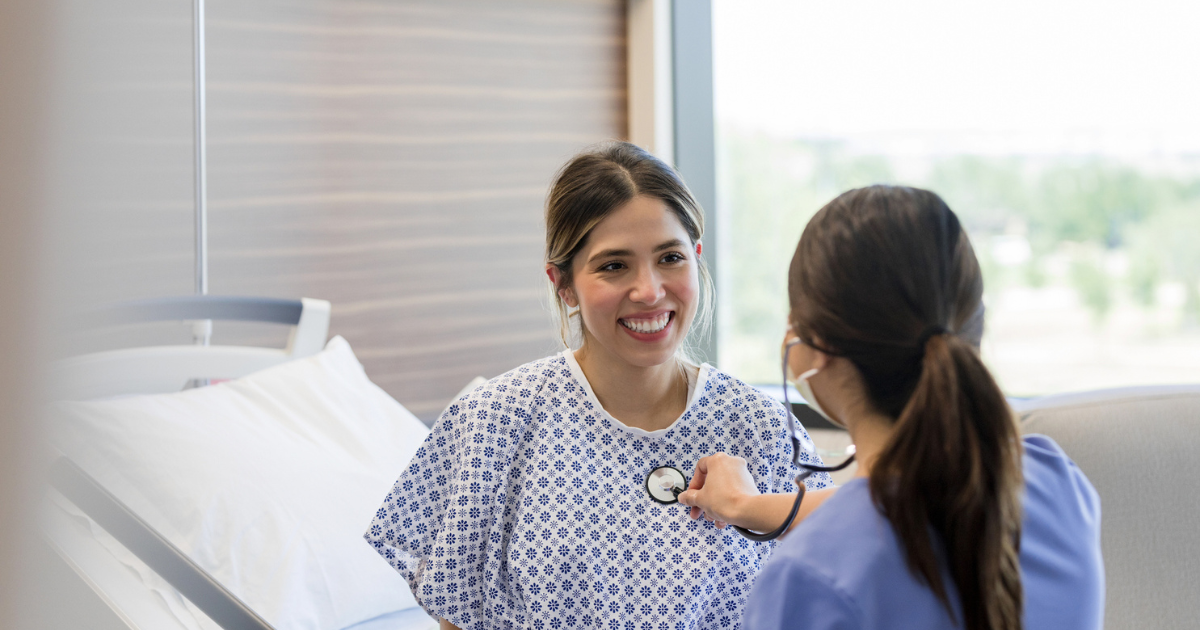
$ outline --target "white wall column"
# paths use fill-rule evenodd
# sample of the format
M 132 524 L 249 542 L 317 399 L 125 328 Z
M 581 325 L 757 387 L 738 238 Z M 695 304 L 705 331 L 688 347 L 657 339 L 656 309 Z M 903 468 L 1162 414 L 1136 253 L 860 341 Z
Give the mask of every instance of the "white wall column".
M 672 0 L 629 0 L 627 18 L 627 87 L 629 141 L 649 151 L 669 164 L 674 164 L 674 93 L 672 27 Z

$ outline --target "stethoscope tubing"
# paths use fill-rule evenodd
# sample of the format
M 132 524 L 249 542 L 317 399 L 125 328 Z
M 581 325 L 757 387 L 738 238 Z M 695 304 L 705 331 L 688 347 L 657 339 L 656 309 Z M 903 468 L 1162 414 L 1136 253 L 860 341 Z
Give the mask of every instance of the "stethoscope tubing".
M 757 542 L 765 542 L 777 539 L 790 530 L 806 492 L 805 480 L 813 474 L 824 472 L 836 472 L 845 469 L 855 461 L 853 451 L 845 461 L 835 466 L 814 465 L 800 462 L 800 442 L 797 436 L 796 425 L 788 394 L 788 363 L 791 347 L 804 342 L 798 338 L 786 344 L 782 358 L 782 370 L 784 377 L 783 395 L 789 435 L 793 449 L 793 463 L 804 470 L 795 480 L 798 490 L 790 512 L 782 524 L 778 528 L 761 534 L 739 526 L 733 526 L 736 531 L 747 539 Z
M 797 515 L 806 492 L 805 482 L 812 474 L 838 472 L 850 466 L 855 460 L 853 445 L 849 448 L 850 454 L 846 460 L 835 466 L 827 466 L 804 463 L 800 461 L 801 444 L 797 436 L 796 425 L 787 391 L 788 357 L 792 346 L 803 342 L 798 339 L 787 344 L 783 356 L 784 388 L 784 402 L 789 434 L 793 449 L 792 461 L 798 467 L 805 470 L 794 479 L 798 488 L 794 502 L 784 522 L 777 528 L 768 532 L 759 533 L 734 524 L 733 529 L 745 538 L 755 542 L 768 542 L 779 538 L 789 531 Z M 646 478 L 646 489 L 652 500 L 662 504 L 672 504 L 677 502 L 679 495 L 686 491 L 687 481 L 682 472 L 671 466 L 662 466 L 651 471 Z M 667 470 L 676 473 L 680 482 L 670 489 L 671 499 L 659 498 L 651 487 L 651 480 L 658 472 Z
M 768 542 L 779 538 L 789 531 L 798 512 L 806 491 L 805 480 L 814 473 L 827 472 L 836 472 L 844 469 L 853 463 L 855 458 L 853 453 L 848 459 L 836 466 L 821 466 L 798 463 L 799 466 L 807 470 L 796 477 L 796 483 L 798 488 L 795 500 L 787 517 L 779 527 L 766 533 L 760 533 L 738 526 L 733 526 L 734 530 L 744 537 L 755 542 Z

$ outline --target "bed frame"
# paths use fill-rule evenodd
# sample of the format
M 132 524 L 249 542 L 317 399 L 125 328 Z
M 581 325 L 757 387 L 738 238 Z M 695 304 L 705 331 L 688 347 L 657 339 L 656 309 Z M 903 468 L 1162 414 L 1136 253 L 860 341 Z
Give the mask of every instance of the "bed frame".
M 313 355 L 323 348 L 328 332 L 331 308 L 329 301 L 304 298 L 299 300 L 239 297 L 191 296 L 123 303 L 88 314 L 91 321 L 104 326 L 163 321 L 194 322 L 198 345 L 145 347 L 95 353 L 59 361 L 50 372 L 54 400 L 77 400 L 102 397 L 173 392 L 210 378 L 235 378 L 297 358 Z M 59 456 L 50 467 L 50 486 L 93 520 L 221 627 L 227 630 L 272 630 L 270 625 L 65 456 Z M 130 628 L 159 627 L 167 620 L 154 617 L 154 610 L 120 603 L 139 588 L 106 561 L 103 550 L 73 532 L 61 515 L 48 521 L 44 536 L 48 543 Z M 206 345 L 213 319 L 283 324 L 293 327 L 286 349 Z
M 103 326 L 122 325 L 173 320 L 193 323 L 196 338 L 203 343 L 210 334 L 213 320 L 273 323 L 293 326 L 286 349 L 232 346 L 190 345 L 144 347 L 94 353 L 63 360 L 52 366 L 50 378 L 52 400 L 77 400 L 136 394 L 179 392 L 190 382 L 212 378 L 235 378 L 294 359 L 309 356 L 322 350 L 327 337 L 331 310 L 329 301 L 306 298 L 295 300 L 265 298 L 204 296 L 166 298 L 123 303 L 87 313 L 90 323 Z

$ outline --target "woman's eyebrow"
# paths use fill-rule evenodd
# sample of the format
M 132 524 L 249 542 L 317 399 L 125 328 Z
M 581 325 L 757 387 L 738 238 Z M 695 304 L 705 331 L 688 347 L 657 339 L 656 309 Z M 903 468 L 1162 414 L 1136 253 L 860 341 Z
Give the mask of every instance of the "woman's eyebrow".
M 634 255 L 633 250 L 623 249 L 608 249 L 598 252 L 590 257 L 589 256 L 588 263 L 590 263 L 600 258 L 615 257 L 625 257 Z
M 590 263 L 598 259 L 612 257 L 623 257 L 634 256 L 634 251 L 627 249 L 608 249 L 596 253 L 590 257 L 587 262 Z M 655 253 L 669 249 L 678 248 L 683 246 L 683 242 L 678 239 L 673 239 L 655 247 L 653 251 Z

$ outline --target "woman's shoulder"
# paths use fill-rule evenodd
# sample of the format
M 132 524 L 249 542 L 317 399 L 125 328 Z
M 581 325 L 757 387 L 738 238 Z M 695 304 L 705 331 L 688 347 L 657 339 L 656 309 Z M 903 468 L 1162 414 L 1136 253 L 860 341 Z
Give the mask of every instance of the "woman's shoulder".
M 1032 434 L 1022 438 L 1024 448 L 1023 471 L 1025 486 L 1024 505 L 1027 523 L 1037 520 L 1062 524 L 1073 523 L 1079 527 L 1098 528 L 1100 513 L 1100 497 L 1084 473 L 1055 441 L 1047 436 Z
M 531 397 L 545 387 L 546 383 L 555 378 L 564 378 L 570 375 L 569 369 L 563 356 L 559 353 L 522 364 L 500 375 L 487 380 L 473 388 L 462 392 L 450 405 L 476 398 L 492 398 L 498 393 L 512 392 L 517 395 L 526 394 Z
M 1022 498 L 1023 512 L 1020 553 L 1022 581 L 1026 595 L 1025 604 L 1027 627 L 1098 627 L 1102 625 L 1104 603 L 1104 574 L 1100 535 L 1101 506 L 1099 497 L 1089 480 L 1063 449 L 1049 437 L 1041 435 L 1023 436 L 1023 469 L 1025 489 Z M 1062 602 L 1071 602 L 1067 617 Z
M 723 418 L 735 422 L 746 422 L 754 427 L 756 438 L 763 444 L 779 443 L 777 447 L 790 449 L 790 445 L 785 444 L 787 416 L 782 403 L 770 395 L 721 370 L 705 365 L 709 373 L 703 383 L 704 390 L 698 402 L 704 408 L 716 412 L 718 418 Z
M 782 409 L 782 404 L 773 397 L 730 374 L 706 363 L 701 369 L 701 373 L 707 375 L 703 380 L 703 394 L 711 402 L 737 406 L 747 411 L 766 410 L 777 410 Z
M 490 424 L 497 422 L 509 432 L 524 424 L 522 420 L 531 417 L 535 408 L 545 402 L 545 391 L 556 380 L 560 380 L 568 376 L 569 371 L 563 358 L 560 354 L 535 360 L 521 365 L 462 392 L 450 402 L 432 428 L 434 433 L 462 426 L 476 420 L 485 421 Z
M 558 353 L 531 361 L 516 367 L 488 381 L 488 384 L 505 385 L 512 383 L 530 385 L 544 382 L 555 377 L 566 378 L 570 376 L 570 371 L 567 363 L 562 353 Z

